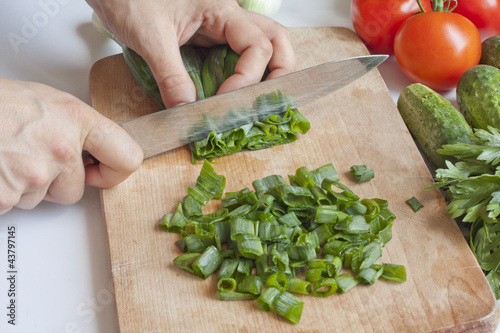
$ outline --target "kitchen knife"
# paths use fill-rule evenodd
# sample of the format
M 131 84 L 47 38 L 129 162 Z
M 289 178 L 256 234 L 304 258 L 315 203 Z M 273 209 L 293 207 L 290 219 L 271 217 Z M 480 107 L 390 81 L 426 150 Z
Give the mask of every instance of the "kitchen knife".
M 194 102 L 175 107 L 123 122 L 119 124 L 136 140 L 143 149 L 145 158 L 147 158 L 204 138 L 212 131 L 219 133 L 234 129 L 249 123 L 264 119 L 272 115 L 284 112 L 287 107 L 300 107 L 331 93 L 351 83 L 364 75 L 387 59 L 388 55 L 368 55 L 329 62 L 225 93 Z

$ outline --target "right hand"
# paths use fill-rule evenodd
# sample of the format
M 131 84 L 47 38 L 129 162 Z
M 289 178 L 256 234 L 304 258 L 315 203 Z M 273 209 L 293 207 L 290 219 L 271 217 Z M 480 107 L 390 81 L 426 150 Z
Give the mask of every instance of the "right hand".
M 85 184 L 103 188 L 111 187 L 123 181 L 142 164 L 143 156 L 142 148 L 119 126 L 103 116 L 86 104 L 75 97 L 42 84 L 9 80 L 0 78 L 0 104 L 2 108 L 0 116 L 0 215 L 15 207 L 31 209 L 43 200 L 64 204 L 72 204 L 80 200 L 83 194 Z M 91 160 L 82 158 L 82 150 L 86 150 L 100 161 L 100 165 L 94 165 Z

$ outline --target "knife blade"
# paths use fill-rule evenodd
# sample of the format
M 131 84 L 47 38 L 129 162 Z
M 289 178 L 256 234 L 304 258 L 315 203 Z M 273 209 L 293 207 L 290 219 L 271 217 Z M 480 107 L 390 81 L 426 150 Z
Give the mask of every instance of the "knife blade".
M 228 92 L 194 102 L 182 105 L 123 122 L 118 124 L 123 128 L 137 141 L 144 151 L 144 157 L 147 158 L 204 138 L 211 132 L 221 133 L 283 112 L 288 107 L 299 107 L 325 96 L 349 84 L 366 74 L 387 59 L 388 55 L 369 55 L 332 61 Z

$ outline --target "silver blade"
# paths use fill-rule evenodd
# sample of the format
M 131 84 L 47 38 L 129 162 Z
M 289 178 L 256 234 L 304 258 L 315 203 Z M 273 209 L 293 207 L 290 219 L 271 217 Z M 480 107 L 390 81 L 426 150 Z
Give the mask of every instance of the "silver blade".
M 387 59 L 387 55 L 372 55 L 345 59 L 326 63 L 229 92 L 191 103 L 179 106 L 127 121 L 120 124 L 141 146 L 146 158 L 184 145 L 205 138 L 212 131 L 219 133 L 234 129 L 253 122 L 264 119 L 271 115 L 282 113 L 288 107 L 299 107 L 316 100 L 337 90 L 356 80 L 364 75 Z

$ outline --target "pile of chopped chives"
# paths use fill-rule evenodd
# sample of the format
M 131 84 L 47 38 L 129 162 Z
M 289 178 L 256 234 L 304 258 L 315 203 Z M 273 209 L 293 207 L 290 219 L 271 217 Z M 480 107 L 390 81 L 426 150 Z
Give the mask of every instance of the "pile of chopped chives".
M 174 259 L 174 264 L 204 279 L 218 271 L 218 297 L 222 300 L 255 300 L 258 307 L 265 311 L 273 311 L 295 324 L 300 321 L 304 303 L 297 295 L 312 295 L 318 297 L 327 297 L 337 293 L 345 293 L 358 284 L 371 285 L 380 277 L 401 283 L 406 280 L 405 266 L 376 262 L 381 258 L 384 245 L 392 238 L 392 224 L 395 217 L 388 207 L 387 201 L 380 199 L 361 199 L 339 181 L 338 174 L 331 163 L 309 172 L 305 167 L 299 168 L 294 175 L 289 175 L 289 184 L 280 175 L 272 175 L 253 182 L 254 192 L 246 188 L 236 192 L 228 192 L 222 199 L 226 178 L 216 173 L 212 165 L 205 160 L 195 187 L 189 187 L 187 196 L 179 203 L 175 212 L 166 214 L 160 222 L 160 228 L 169 232 L 179 233 L 182 237 L 176 243 L 183 253 Z M 203 214 L 202 207 L 213 198 L 222 200 L 223 208 L 213 213 Z

